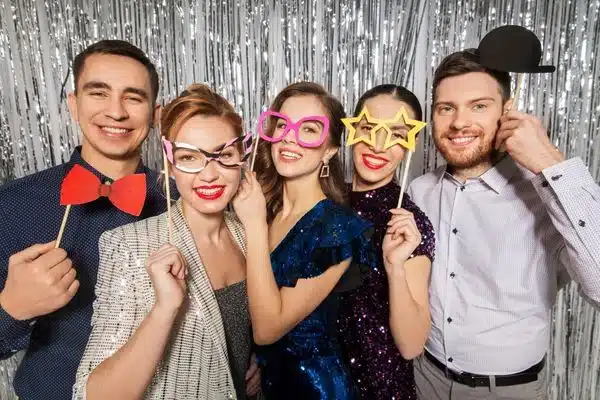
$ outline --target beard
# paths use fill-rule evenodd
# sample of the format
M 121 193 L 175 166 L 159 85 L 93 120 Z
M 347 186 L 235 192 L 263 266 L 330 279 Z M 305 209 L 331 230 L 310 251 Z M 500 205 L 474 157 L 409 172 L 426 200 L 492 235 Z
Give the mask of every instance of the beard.
M 451 168 L 456 169 L 468 169 L 476 167 L 495 158 L 498 152 L 494 147 L 495 135 L 491 135 L 488 140 L 483 132 L 479 132 L 476 140 L 480 141 L 476 147 L 470 147 L 460 150 L 451 149 L 447 132 L 440 137 L 434 135 L 434 140 L 436 147 Z

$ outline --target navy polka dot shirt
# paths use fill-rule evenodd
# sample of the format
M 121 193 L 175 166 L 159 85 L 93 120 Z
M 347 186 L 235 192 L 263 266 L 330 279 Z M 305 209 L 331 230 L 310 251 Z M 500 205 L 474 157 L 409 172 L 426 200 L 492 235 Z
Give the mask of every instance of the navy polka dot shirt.
M 60 246 L 66 251 L 73 262 L 80 284 L 79 292 L 65 307 L 53 313 L 28 321 L 17 321 L 0 308 L 0 357 L 7 358 L 17 351 L 26 348 L 26 354 L 16 373 L 14 384 L 17 395 L 23 400 L 43 399 L 48 400 L 66 400 L 71 398 L 76 371 L 88 340 L 99 256 L 98 243 L 100 235 L 105 231 L 162 213 L 166 210 L 166 200 L 157 173 L 140 164 L 136 172 L 147 174 L 147 197 L 140 217 L 129 215 L 117 209 L 104 196 L 91 203 L 72 207 Z M 0 289 L 5 286 L 9 256 L 37 243 L 44 243 L 56 239 L 65 209 L 59 202 L 60 185 L 65 175 L 74 164 L 80 164 L 100 178 L 101 182 L 111 182 L 108 178 L 97 171 L 83 160 L 78 147 L 68 162 L 32 175 L 10 182 L 0 188 Z

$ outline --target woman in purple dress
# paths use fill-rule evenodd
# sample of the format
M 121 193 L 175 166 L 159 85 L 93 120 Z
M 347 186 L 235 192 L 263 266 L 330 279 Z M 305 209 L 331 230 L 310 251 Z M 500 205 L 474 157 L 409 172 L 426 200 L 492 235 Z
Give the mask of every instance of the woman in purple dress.
M 360 288 L 343 296 L 339 319 L 340 338 L 352 377 L 363 399 L 417 399 L 411 359 L 421 354 L 430 330 L 430 318 L 428 300 L 428 283 L 434 251 L 434 232 L 426 215 L 405 194 L 401 209 L 396 209 L 400 192 L 400 188 L 395 180 L 395 173 L 407 151 L 398 144 L 384 150 L 385 135 L 382 130 L 376 134 L 376 146 L 368 145 L 364 142 L 358 142 L 353 148 L 354 173 L 349 195 L 351 207 L 362 217 L 372 222 L 375 230 L 372 240 L 374 246 L 384 250 L 385 256 L 379 251 L 378 267 L 371 271 Z M 415 95 L 403 87 L 389 84 L 377 86 L 364 93 L 357 104 L 354 115 L 358 115 L 365 106 L 373 119 L 393 120 L 401 107 L 405 108 L 410 118 L 422 120 L 422 109 Z M 357 135 L 368 135 L 372 126 L 364 119 L 355 126 Z M 390 126 L 394 136 L 403 135 L 408 131 L 401 121 Z M 402 250 L 391 254 L 385 251 L 394 240 L 404 241 Z

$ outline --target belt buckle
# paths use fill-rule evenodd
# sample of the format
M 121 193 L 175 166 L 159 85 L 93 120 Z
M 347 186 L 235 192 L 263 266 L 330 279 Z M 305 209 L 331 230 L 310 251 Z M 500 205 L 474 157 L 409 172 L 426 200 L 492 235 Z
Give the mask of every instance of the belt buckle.
M 475 379 L 476 379 L 474 375 L 469 373 L 462 373 L 460 375 L 461 379 L 463 382 L 462 383 L 472 388 L 473 388 L 477 387 Z

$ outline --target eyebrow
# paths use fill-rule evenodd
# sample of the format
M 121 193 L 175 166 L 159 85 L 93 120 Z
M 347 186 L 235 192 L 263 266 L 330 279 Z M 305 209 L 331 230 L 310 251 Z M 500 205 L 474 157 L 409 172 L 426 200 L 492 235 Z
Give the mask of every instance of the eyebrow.
M 85 83 L 81 90 L 101 89 L 112 90 L 111 86 L 104 82 L 98 81 L 92 81 Z M 139 95 L 145 99 L 149 99 L 148 93 L 144 89 L 133 87 L 127 87 L 124 89 L 124 93 L 131 93 Z

